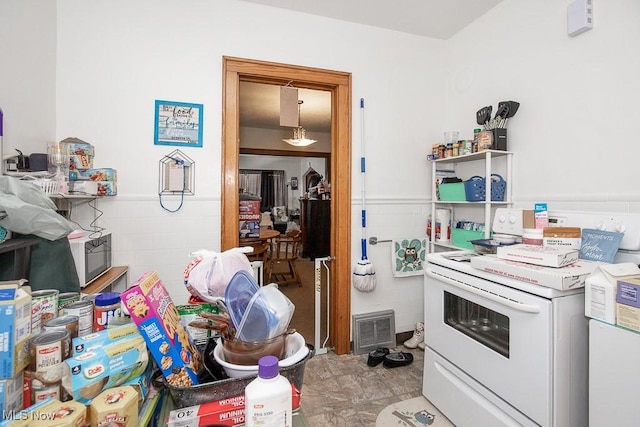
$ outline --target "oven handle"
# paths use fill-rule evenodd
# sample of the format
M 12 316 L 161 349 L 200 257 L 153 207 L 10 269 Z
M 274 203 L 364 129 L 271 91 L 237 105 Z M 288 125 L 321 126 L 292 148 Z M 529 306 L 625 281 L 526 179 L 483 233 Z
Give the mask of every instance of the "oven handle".
M 472 286 L 463 286 L 454 280 L 437 274 L 428 269 L 424 272 L 430 277 L 448 284 L 462 290 L 470 292 L 476 295 L 493 301 L 497 303 L 522 312 L 531 313 L 540 313 L 540 309 L 538 305 L 519 303 L 491 293 L 482 291 Z

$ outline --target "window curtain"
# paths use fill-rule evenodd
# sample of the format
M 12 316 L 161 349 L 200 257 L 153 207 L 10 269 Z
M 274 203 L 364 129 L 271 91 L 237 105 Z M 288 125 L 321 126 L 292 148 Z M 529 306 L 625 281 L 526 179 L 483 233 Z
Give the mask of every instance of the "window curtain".
M 240 170 L 240 187 L 246 192 L 261 197 L 261 212 L 270 212 L 274 206 L 283 206 L 288 207 L 288 203 L 286 180 L 286 174 L 284 170 Z

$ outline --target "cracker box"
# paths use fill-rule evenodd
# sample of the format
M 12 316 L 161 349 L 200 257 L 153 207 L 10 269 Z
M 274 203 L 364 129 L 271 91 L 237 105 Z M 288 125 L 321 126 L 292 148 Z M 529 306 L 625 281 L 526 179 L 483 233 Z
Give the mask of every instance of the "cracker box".
M 171 410 L 167 418 L 167 427 L 193 427 L 218 426 L 226 426 L 230 427 L 244 425 L 245 421 L 245 396 L 243 394 L 180 409 Z M 298 410 L 300 406 L 300 392 L 292 383 L 292 411 Z
M 635 263 L 621 263 L 617 264 L 602 264 L 585 280 L 585 316 L 592 318 L 611 324 L 616 324 L 616 297 L 619 281 L 623 281 L 636 277 L 640 277 L 640 268 Z
M 121 339 L 103 347 L 66 359 L 63 364 L 62 386 L 74 399 L 87 405 L 99 394 L 109 388 L 121 385 L 125 382 L 141 375 L 148 366 L 148 354 L 144 340 L 139 336 Z
M 121 298 L 145 340 L 149 350 L 168 383 L 175 386 L 189 386 L 198 384 L 197 375 L 201 367 L 201 356 L 180 320 L 180 316 L 175 305 L 156 272 L 147 272 L 141 277 L 128 289 L 121 294 Z
M 66 138 L 59 143 L 68 146 L 70 162 L 69 165 L 70 179 L 76 179 L 77 174 L 71 173 L 80 170 L 84 170 L 93 168 L 93 159 L 95 152 L 93 145 L 90 144 L 77 138 Z
M 130 386 L 123 386 L 121 387 L 116 387 L 106 390 L 96 397 L 92 402 L 89 409 L 89 419 L 91 427 L 110 427 L 114 426 L 123 427 L 138 427 L 138 394 L 134 388 Z
M 31 295 L 17 284 L 0 284 L 0 378 L 12 379 L 29 364 L 29 352 L 28 343 L 31 330 Z
M 86 406 L 73 400 L 64 402 L 63 403 L 55 399 L 34 412 L 29 427 L 84 427 L 87 420 L 87 411 Z
M 483 255 L 470 258 L 471 266 L 477 269 L 532 284 L 560 290 L 565 290 L 583 287 L 586 279 L 597 267 L 598 263 L 580 260 L 577 262 L 565 267 L 548 267 L 497 258 L 491 255 Z
M 497 257 L 503 259 L 551 267 L 563 267 L 569 265 L 578 261 L 579 251 L 571 248 L 553 247 L 546 247 L 537 245 L 519 244 L 512 245 L 500 246 L 497 249 Z
M 23 372 L 20 372 L 17 376 L 11 379 L 4 379 L 0 380 L 0 413 L 4 414 L 8 411 L 17 412 L 23 409 L 23 393 L 24 379 Z

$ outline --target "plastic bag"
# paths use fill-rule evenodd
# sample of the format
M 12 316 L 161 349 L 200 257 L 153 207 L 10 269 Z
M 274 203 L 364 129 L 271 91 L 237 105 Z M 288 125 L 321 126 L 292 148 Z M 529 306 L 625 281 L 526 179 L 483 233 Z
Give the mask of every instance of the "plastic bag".
M 193 258 L 190 263 L 186 266 L 184 273 L 184 282 L 187 289 L 191 294 L 207 302 L 215 302 L 218 300 L 224 300 L 225 291 L 229 282 L 236 272 L 244 270 L 253 275 L 253 269 L 250 262 L 245 254 L 252 251 L 253 247 L 242 247 L 228 250 L 221 253 L 202 249 L 190 254 Z

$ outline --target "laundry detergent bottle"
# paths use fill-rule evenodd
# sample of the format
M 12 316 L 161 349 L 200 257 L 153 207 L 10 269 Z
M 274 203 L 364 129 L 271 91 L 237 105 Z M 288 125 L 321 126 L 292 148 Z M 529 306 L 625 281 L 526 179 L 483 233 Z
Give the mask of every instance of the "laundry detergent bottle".
M 245 422 L 247 427 L 292 427 L 292 388 L 290 383 L 286 378 L 279 374 L 278 358 L 274 356 L 263 356 L 258 363 L 258 377 L 248 384 L 245 389 Z

